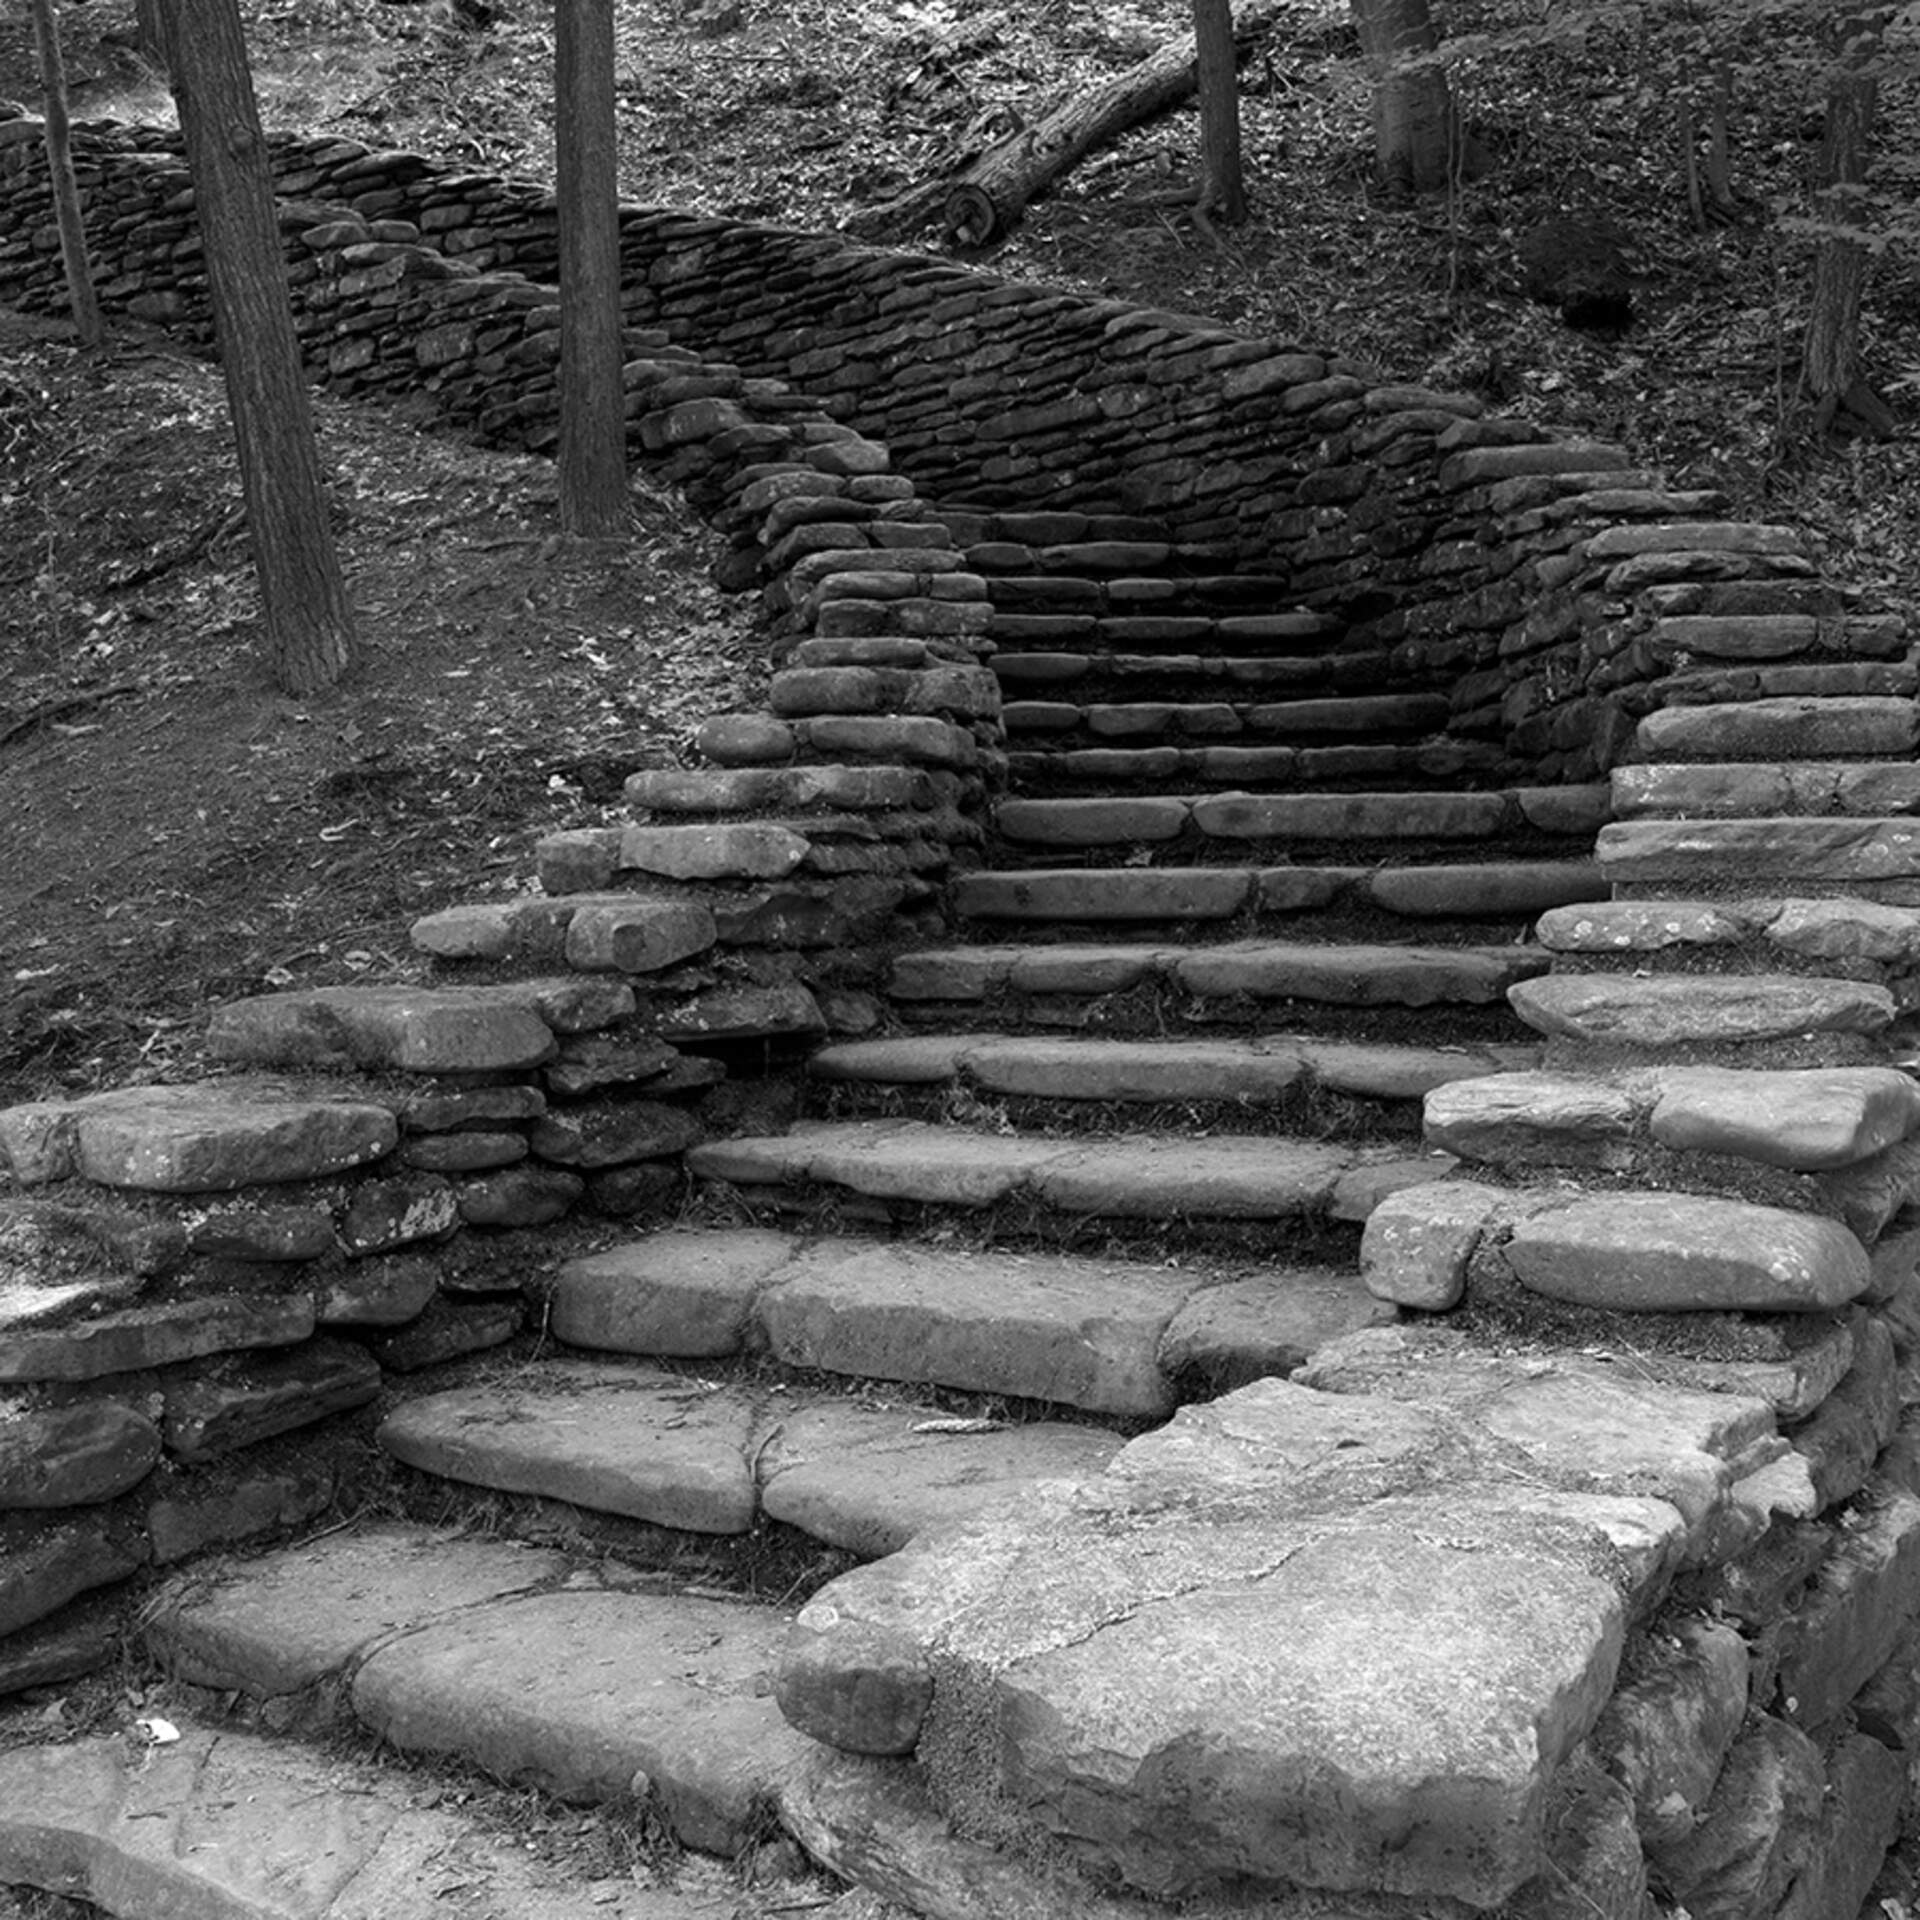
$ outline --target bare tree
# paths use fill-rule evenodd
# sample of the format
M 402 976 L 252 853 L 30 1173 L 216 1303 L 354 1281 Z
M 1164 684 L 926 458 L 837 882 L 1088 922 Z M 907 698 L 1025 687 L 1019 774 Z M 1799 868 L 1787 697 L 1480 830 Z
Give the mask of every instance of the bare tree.
M 54 0 L 28 0 L 43 85 L 45 140 L 70 309 L 80 345 L 89 351 L 100 346 L 105 337 L 89 259 L 85 227 L 72 160 L 67 91 Z
M 264 617 L 264 663 L 275 682 L 296 695 L 318 692 L 338 681 L 355 659 L 354 627 L 328 516 L 310 407 L 289 300 L 268 159 L 252 87 L 237 0 L 167 0 L 173 88 L 186 145 L 220 351 L 234 427 Z
M 1241 224 L 1247 217 L 1247 204 L 1242 160 L 1238 89 L 1238 58 L 1232 13 L 1232 0 L 1193 0 L 1202 141 L 1202 176 L 1198 204 L 1227 224 Z
M 612 537 L 627 530 L 627 509 L 621 338 L 620 271 L 613 72 L 614 44 L 612 0 L 555 0 L 556 91 L 555 106 L 561 313 L 559 488 L 562 531 L 586 537 Z
M 1438 191 L 1446 186 L 1455 167 L 1457 141 L 1454 109 L 1446 73 L 1435 56 L 1440 41 L 1426 0 L 1351 0 L 1364 56 L 1373 76 L 1376 162 L 1383 181 L 1415 193 Z

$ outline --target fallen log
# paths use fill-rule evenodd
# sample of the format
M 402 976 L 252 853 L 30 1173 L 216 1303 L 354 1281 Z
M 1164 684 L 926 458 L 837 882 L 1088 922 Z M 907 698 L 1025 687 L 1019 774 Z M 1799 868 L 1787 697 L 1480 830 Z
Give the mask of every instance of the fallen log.
M 1107 81 L 1067 100 L 990 146 L 942 180 L 925 183 L 848 219 L 845 230 L 860 238 L 876 240 L 908 238 L 938 212 L 947 240 L 956 246 L 979 247 L 1010 233 L 1027 207 L 1092 152 L 1182 103 L 1197 88 L 1197 49 L 1191 31 Z M 1237 9 L 1233 35 L 1239 56 L 1290 15 L 1308 18 L 1300 0 L 1246 0 Z

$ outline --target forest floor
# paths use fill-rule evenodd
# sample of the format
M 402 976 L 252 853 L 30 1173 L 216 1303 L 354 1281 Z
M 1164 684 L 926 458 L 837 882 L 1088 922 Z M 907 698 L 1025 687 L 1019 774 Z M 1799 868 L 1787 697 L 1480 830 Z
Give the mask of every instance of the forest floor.
M 537 833 L 603 817 L 629 768 L 675 755 L 701 716 L 754 700 L 765 671 L 746 606 L 711 587 L 712 537 L 670 498 L 636 487 L 633 540 L 618 554 L 576 552 L 559 540 L 552 470 L 320 396 L 315 409 L 365 656 L 356 676 L 322 699 L 291 700 L 268 685 L 253 653 L 258 620 L 218 372 L 133 327 L 89 360 L 45 322 L 0 315 L 0 1102 L 172 1075 L 190 1063 L 207 1005 L 248 992 L 406 973 L 410 921 L 435 907 L 528 887 Z M 1085 165 L 979 265 L 1338 348 L 1399 380 L 1468 387 L 1548 425 L 1619 440 L 1684 486 L 1721 486 L 1742 513 L 1803 520 L 1823 535 L 1835 573 L 1905 607 L 1920 556 L 1920 270 L 1895 248 L 1875 259 L 1865 326 L 1866 371 L 1903 423 L 1895 440 L 1815 447 L 1800 432 L 1795 369 L 1809 282 L 1808 245 L 1781 222 L 1805 211 L 1820 124 L 1792 62 L 1742 58 L 1729 126 L 1739 217 L 1701 229 L 1690 218 L 1674 128 L 1677 94 L 1705 64 L 1673 27 L 1612 4 L 1583 39 L 1504 41 L 1517 0 L 1464 0 L 1448 12 L 1453 33 L 1487 32 L 1454 73 L 1487 173 L 1439 201 L 1402 204 L 1369 181 L 1367 88 L 1343 4 L 1305 0 L 1247 67 L 1242 105 L 1253 219 L 1210 235 L 1163 197 L 1194 174 L 1198 123 L 1189 109 L 1140 129 Z M 628 198 L 826 229 L 942 170 L 1020 117 L 1122 70 L 1179 30 L 1186 0 L 618 0 L 623 188 Z M 489 31 L 464 27 L 446 0 L 244 0 L 266 121 L 546 177 L 551 70 L 542 0 L 501 0 Z M 1521 297 L 1515 249 L 1529 227 L 1568 214 L 1605 217 L 1631 241 L 1641 322 L 1623 340 L 1593 340 Z M 131 0 L 64 9 L 76 114 L 165 120 L 171 101 L 131 52 Z M 25 19 L 0 16 L 0 100 L 36 97 Z M 1906 80 L 1885 87 L 1883 152 L 1920 152 L 1920 100 Z M 1903 1920 L 1920 1876 L 1904 1854 L 1881 1890 Z

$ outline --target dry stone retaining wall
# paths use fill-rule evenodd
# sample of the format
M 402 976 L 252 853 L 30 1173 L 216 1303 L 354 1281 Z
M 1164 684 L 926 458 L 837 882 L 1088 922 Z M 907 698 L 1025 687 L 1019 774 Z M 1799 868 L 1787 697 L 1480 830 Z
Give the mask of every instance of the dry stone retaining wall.
M 923 494 L 1154 514 L 1185 542 L 1215 542 L 1231 562 L 1290 572 L 1297 601 L 1340 616 L 1339 646 L 1388 653 L 1391 680 L 1450 687 L 1448 733 L 1497 752 L 1502 771 L 1580 780 L 1609 763 L 1636 717 L 1677 700 L 1910 691 L 1897 637 L 1845 618 L 1794 534 L 1717 523 L 1715 495 L 1671 492 L 1614 446 L 1556 439 L 1521 421 L 1484 419 L 1474 398 L 1382 384 L 1338 355 L 1242 336 L 1185 318 L 994 279 L 958 266 L 735 221 L 628 207 L 622 216 L 627 301 L 639 439 L 669 477 L 712 494 L 706 455 L 728 460 L 783 433 L 815 440 L 836 420 L 876 444 Z M 554 202 L 544 190 L 342 140 L 275 142 L 297 315 L 311 363 L 342 392 L 424 392 L 459 423 L 513 445 L 553 444 L 557 324 Z M 80 133 L 81 177 L 106 303 L 205 338 L 204 287 L 186 177 L 170 135 L 96 126 Z M 0 299 L 59 305 L 59 259 L 34 122 L 0 130 Z M 958 583 L 923 583 L 912 632 L 951 632 Z M 1686 623 L 1726 612 L 1753 624 L 1696 634 Z

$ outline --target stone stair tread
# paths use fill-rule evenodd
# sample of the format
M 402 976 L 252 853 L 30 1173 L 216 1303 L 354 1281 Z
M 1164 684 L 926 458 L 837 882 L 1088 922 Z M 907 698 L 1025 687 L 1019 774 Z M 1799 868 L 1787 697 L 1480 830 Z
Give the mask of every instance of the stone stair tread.
M 219 1915 L 221 1920 L 445 1920 L 450 1890 L 485 1888 L 487 1920 L 724 1920 L 738 1911 L 733 1881 L 718 1864 L 690 1860 L 675 1867 L 586 1876 L 573 1865 L 542 1862 L 521 1839 L 394 1770 L 286 1740 L 181 1718 L 178 1741 L 152 1748 L 116 1735 L 13 1748 L 0 1755 L 0 1886 L 38 1886 L 127 1920 L 151 1920 L 158 1914 Z
M 1106 1101 L 1213 1100 L 1259 1102 L 1306 1081 L 1330 1090 L 1386 1099 L 1413 1099 L 1451 1081 L 1524 1070 L 1537 1064 L 1539 1048 L 1527 1045 L 1418 1047 L 1334 1042 L 1308 1036 L 1264 1035 L 1254 1038 L 1112 1039 L 986 1034 L 908 1035 L 831 1044 L 812 1056 L 811 1072 L 835 1081 L 896 1085 L 941 1085 L 963 1078 L 996 1094 Z
M 1797 695 L 1726 704 L 1664 707 L 1642 719 L 1635 737 L 1635 759 L 1646 762 L 1856 759 L 1861 760 L 1911 758 L 1920 736 L 1920 709 L 1912 698 L 1893 694 Z
M 1688 1046 L 1788 1040 L 1810 1035 L 1845 1036 L 1875 1034 L 1891 1024 L 1897 1009 L 1886 988 L 1853 980 L 1753 973 L 1734 976 L 1682 974 L 1629 975 L 1607 973 L 1558 975 L 1518 982 L 1508 998 L 1524 1022 L 1550 1037 L 1608 1045 L 1654 1049 Z
M 1792 814 L 1868 817 L 1911 813 L 1920 808 L 1920 765 L 1910 760 L 1829 760 L 1672 762 L 1616 768 L 1612 776 L 1615 811 L 1622 819 L 1648 815 L 1687 818 L 1724 816 L 1748 818 Z
M 1535 936 L 1555 953 L 1655 953 L 1667 949 L 1730 947 L 1758 938 L 1799 956 L 1876 960 L 1908 967 L 1920 960 L 1920 908 L 1847 896 L 1823 897 L 1715 895 L 1708 899 L 1650 895 L 1552 909 L 1540 917 Z
M 1177 1402 L 1182 1376 L 1232 1382 L 1289 1371 L 1326 1340 L 1375 1320 L 1378 1308 L 1349 1271 L 1265 1262 L 1254 1272 L 1199 1263 L 1181 1268 L 1117 1259 L 733 1230 L 667 1232 L 565 1264 L 555 1284 L 551 1324 L 556 1336 L 579 1348 L 654 1356 L 711 1357 L 753 1350 L 795 1367 L 852 1377 L 929 1384 L 1129 1418 L 1163 1416 Z M 932 1448 L 938 1473 L 960 1460 L 981 1484 L 1030 1475 L 1041 1448 L 1056 1477 L 1102 1439 L 1094 1429 L 1029 1427 L 964 1443 L 941 1437 Z M 775 1450 L 771 1464 L 757 1452 L 768 1512 L 814 1531 L 790 1506 L 786 1453 Z M 904 1471 L 901 1488 L 872 1495 L 881 1511 L 961 1498 L 942 1481 L 928 1494 Z M 921 1450 L 859 1408 L 852 1416 L 870 1438 L 902 1454 Z M 787 1393 L 761 1407 L 763 1429 L 803 1405 Z M 822 1432 L 847 1416 L 843 1405 L 823 1400 L 811 1426 Z M 860 1542 L 879 1538 L 882 1523 L 871 1514 L 857 1523 Z M 834 1534 L 835 1542 L 860 1552 L 853 1535 Z M 781 1447 L 800 1444 L 786 1427 Z
M 923 1526 L 961 1514 L 1012 1483 L 1097 1473 L 1119 1442 L 1095 1427 L 1060 1424 L 954 1420 L 934 1407 L 713 1381 L 632 1364 L 571 1360 L 554 1362 L 499 1384 L 463 1387 L 410 1400 L 381 1426 L 380 1445 L 416 1470 L 465 1484 L 568 1502 L 584 1509 L 702 1533 L 744 1534 L 764 1517 L 786 1522 L 827 1543 L 867 1557 L 895 1550 Z M 576 1278 L 560 1319 L 576 1328 L 598 1306 L 594 1330 L 604 1342 L 617 1309 L 590 1298 L 605 1265 Z M 769 1303 L 764 1318 L 778 1331 L 782 1313 Z
M 1598 836 L 1594 853 L 1603 872 L 1614 881 L 1723 884 L 1770 877 L 1800 886 L 1912 879 L 1920 874 L 1920 820 L 1912 816 L 1863 817 L 1798 813 L 1750 818 L 1732 817 L 1682 820 L 1643 818 L 1611 823 Z
M 1183 1216 L 1228 1219 L 1362 1218 L 1378 1198 L 1370 1175 L 1384 1167 L 1412 1179 L 1440 1177 L 1453 1163 L 1446 1156 L 1411 1157 L 1403 1152 L 1342 1148 L 1275 1137 L 1132 1134 L 1111 1140 L 975 1133 L 913 1121 L 801 1122 L 790 1134 L 714 1142 L 690 1151 L 686 1162 L 695 1176 L 748 1186 L 830 1183 L 879 1198 L 978 1208 L 1023 1196 L 1064 1212 L 1109 1218 L 1170 1220 Z
M 952 886 L 953 907 L 962 918 L 1045 922 L 1224 920 L 1246 910 L 1287 914 L 1343 902 L 1418 918 L 1531 917 L 1553 908 L 1607 897 L 1608 885 L 1593 861 L 1516 861 L 1444 865 L 1399 864 L 1370 867 L 1176 865 L 987 869 L 961 875 Z
M 325 1535 L 228 1570 L 218 1582 L 182 1581 L 155 1611 L 147 1634 L 160 1655 L 186 1679 L 268 1696 L 285 1688 L 284 1641 L 314 1639 L 313 1615 L 334 1613 L 324 1635 L 343 1656 L 321 1676 L 344 1682 L 344 1705 L 371 1732 L 402 1750 L 457 1756 L 500 1779 L 537 1785 L 561 1798 L 597 1804 L 630 1797 L 642 1772 L 677 1836 L 702 1850 L 734 1854 L 748 1843 L 783 1771 L 803 1761 L 810 1744 L 783 1721 L 767 1683 L 790 1623 L 781 1609 L 724 1599 L 639 1590 L 570 1566 L 563 1556 L 391 1524 Z M 466 1574 L 442 1588 L 436 1570 L 456 1548 Z
M 1106 995 L 1151 982 L 1204 999 L 1304 1000 L 1358 1006 L 1424 1006 L 1447 1002 L 1483 1005 L 1498 1002 L 1511 986 L 1545 970 L 1551 959 L 1544 949 L 1525 944 L 1479 945 L 1323 943 L 1241 940 L 1201 946 L 1085 942 L 1027 947 L 1003 945 L 918 950 L 897 959 L 888 989 L 898 1001 L 980 1001 L 997 992 Z

